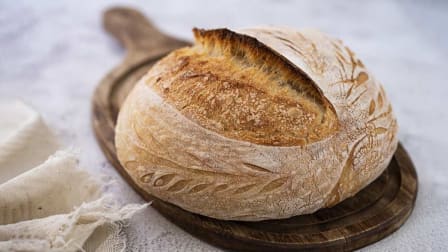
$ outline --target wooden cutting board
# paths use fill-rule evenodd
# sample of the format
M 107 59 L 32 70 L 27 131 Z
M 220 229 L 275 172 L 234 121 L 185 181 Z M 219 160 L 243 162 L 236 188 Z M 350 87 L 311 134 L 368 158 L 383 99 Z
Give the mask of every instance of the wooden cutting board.
M 118 162 L 114 142 L 114 128 L 119 108 L 130 90 L 139 78 L 159 59 L 174 49 L 188 45 L 189 43 L 166 35 L 157 30 L 142 14 L 135 10 L 124 8 L 112 8 L 104 14 L 104 28 L 120 41 L 127 51 L 127 55 L 122 64 L 113 70 L 101 81 L 93 96 L 93 127 L 98 141 L 103 151 L 111 163 L 123 177 L 144 199 L 153 201 L 152 206 L 168 219 L 188 232 L 205 241 L 220 247 L 240 251 L 298 251 L 302 250 L 325 251 L 347 251 L 362 247 L 377 241 L 397 230 L 406 220 L 412 212 L 417 194 L 417 175 L 411 160 L 401 144 L 399 146 L 389 166 L 378 179 L 354 196 L 329 209 L 322 209 L 313 214 L 294 217 L 289 219 L 254 222 L 223 221 L 195 214 L 158 199 L 141 190 Z

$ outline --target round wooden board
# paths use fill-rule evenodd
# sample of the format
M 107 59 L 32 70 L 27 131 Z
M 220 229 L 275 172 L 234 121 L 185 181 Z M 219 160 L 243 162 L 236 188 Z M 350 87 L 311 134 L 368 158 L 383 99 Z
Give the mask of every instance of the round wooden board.
M 187 42 L 175 39 L 161 33 L 153 26 L 137 11 L 125 8 L 114 8 L 107 11 L 104 16 L 104 24 L 106 29 L 121 41 L 128 51 L 128 55 L 122 64 L 107 75 L 99 85 L 93 97 L 93 126 L 98 142 L 110 162 L 133 188 L 146 200 L 153 201 L 152 206 L 168 219 L 188 232 L 205 241 L 223 248 L 241 251 L 298 251 L 302 250 L 335 251 L 347 251 L 357 249 L 377 241 L 392 233 L 401 226 L 412 212 L 417 194 L 417 175 L 411 160 L 401 144 L 399 146 L 389 166 L 380 177 L 354 196 L 331 208 L 320 210 L 313 214 L 294 217 L 289 219 L 254 222 L 223 221 L 195 214 L 153 197 L 140 189 L 119 163 L 117 159 L 114 143 L 114 130 L 116 117 L 120 107 L 127 94 L 139 78 L 150 68 L 153 63 L 174 49 L 187 45 Z

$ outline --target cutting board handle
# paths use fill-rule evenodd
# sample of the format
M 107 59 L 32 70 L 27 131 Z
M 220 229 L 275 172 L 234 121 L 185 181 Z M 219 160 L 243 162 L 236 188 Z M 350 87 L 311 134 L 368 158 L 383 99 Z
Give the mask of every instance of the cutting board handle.
M 129 53 L 137 53 L 158 50 L 171 42 L 176 41 L 176 39 L 169 37 L 161 32 L 146 18 L 138 11 L 134 9 L 123 7 L 114 7 L 109 9 L 104 13 L 103 20 L 103 24 L 106 30 L 118 39 L 123 46 L 127 49 Z

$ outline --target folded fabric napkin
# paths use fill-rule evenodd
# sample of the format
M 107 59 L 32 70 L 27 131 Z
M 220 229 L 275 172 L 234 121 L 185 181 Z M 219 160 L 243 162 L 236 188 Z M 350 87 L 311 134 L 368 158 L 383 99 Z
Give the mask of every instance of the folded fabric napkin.
M 103 192 L 103 183 L 84 170 L 79 168 L 76 154 L 70 151 L 58 151 L 54 153 L 59 147 L 56 138 L 46 126 L 40 116 L 33 109 L 18 101 L 0 102 L 0 118 L 4 119 L 0 124 L 0 251 L 126 251 L 126 239 L 121 231 L 127 220 L 133 215 L 147 206 L 136 204 L 121 206 L 115 201 L 113 196 Z

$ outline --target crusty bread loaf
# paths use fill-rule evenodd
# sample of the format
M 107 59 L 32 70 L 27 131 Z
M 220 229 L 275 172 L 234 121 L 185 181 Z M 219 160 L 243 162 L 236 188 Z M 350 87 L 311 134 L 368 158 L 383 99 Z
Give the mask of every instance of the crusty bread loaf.
M 367 70 L 354 53 L 341 42 L 316 31 L 308 30 L 297 31 L 285 28 L 249 28 L 235 32 L 227 29 L 205 30 L 194 29 L 196 41 L 194 46 L 176 50 L 161 60 L 140 80 L 124 102 L 118 118 L 115 141 L 120 162 L 139 186 L 152 195 L 192 212 L 220 219 L 253 221 L 267 219 L 287 218 L 296 215 L 311 213 L 321 208 L 331 206 L 353 195 L 379 176 L 387 166 L 397 146 L 397 124 L 390 104 L 381 86 Z

